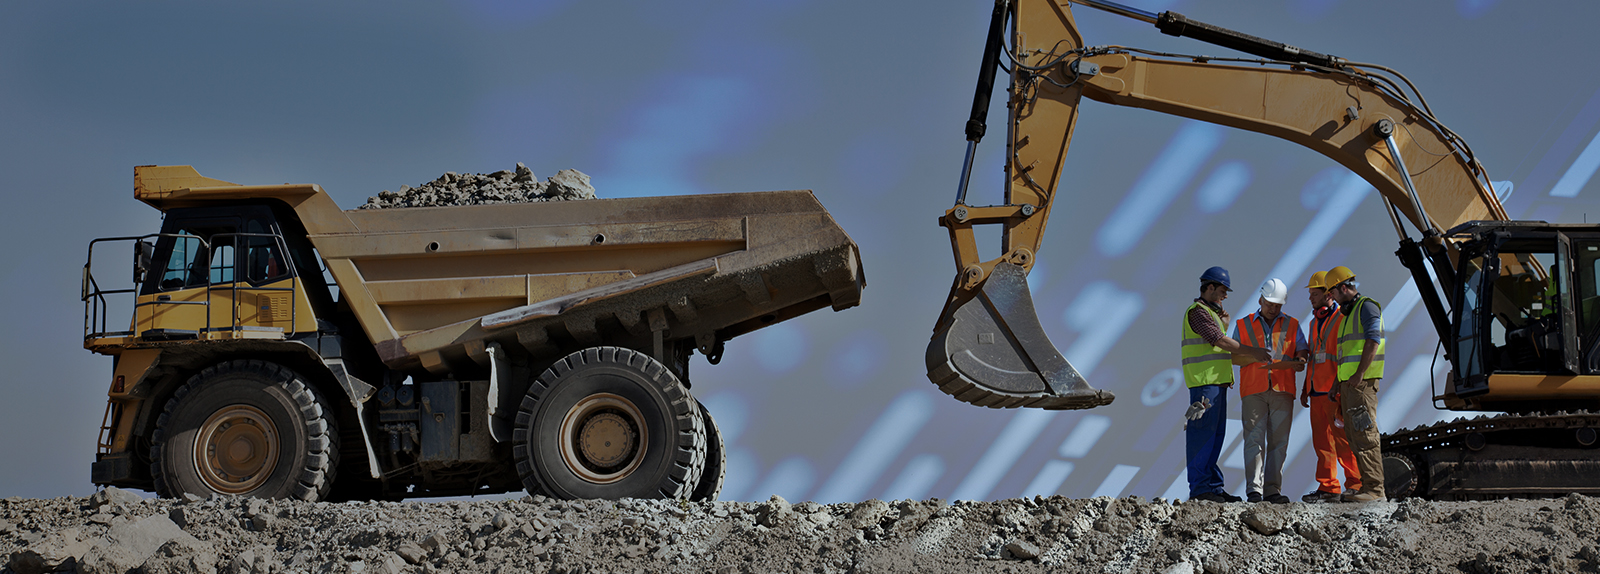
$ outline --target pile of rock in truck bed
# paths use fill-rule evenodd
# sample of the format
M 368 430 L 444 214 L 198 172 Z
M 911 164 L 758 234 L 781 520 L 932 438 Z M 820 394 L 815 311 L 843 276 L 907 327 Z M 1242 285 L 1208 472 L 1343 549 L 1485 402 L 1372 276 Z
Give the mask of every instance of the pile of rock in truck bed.
M 364 209 L 448 206 L 595 199 L 596 195 L 588 175 L 573 169 L 562 170 L 542 183 L 525 164 L 518 162 L 515 170 L 503 170 L 488 174 L 459 174 L 449 171 L 436 179 L 414 188 L 403 185 L 398 192 L 383 191 L 357 208 Z
M 1556 499 L 1479 502 L 1382 502 L 1363 504 L 1269 504 L 1149 501 L 1139 497 L 1078 499 L 1055 497 L 947 504 L 939 500 L 824 504 L 785 501 L 697 503 L 659 500 L 561 501 L 540 497 L 495 501 L 309 503 L 226 497 L 155 500 L 112 488 L 86 498 L 0 499 L 0 571 L 19 574 L 59 571 L 90 573 L 344 573 L 522 572 L 563 574 L 623 572 L 743 573 L 1146 572 L 1162 573 L 1397 572 L 1593 572 L 1600 568 L 1600 499 L 1574 495 Z

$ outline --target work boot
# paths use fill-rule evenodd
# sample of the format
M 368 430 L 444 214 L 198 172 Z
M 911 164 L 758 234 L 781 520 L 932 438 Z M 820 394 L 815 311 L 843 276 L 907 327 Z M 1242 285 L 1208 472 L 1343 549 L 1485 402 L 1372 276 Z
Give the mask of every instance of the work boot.
M 1356 493 L 1347 493 L 1342 496 L 1342 502 L 1364 503 L 1385 500 L 1385 496 L 1369 492 L 1358 492 Z
M 1228 503 L 1242 501 L 1239 497 L 1220 492 L 1209 492 L 1191 496 L 1189 500 L 1200 500 L 1221 503 Z
M 1263 501 L 1263 497 L 1260 493 L 1254 492 L 1247 492 L 1247 501 L 1251 503 L 1258 503 Z
M 1326 491 L 1318 489 L 1302 496 L 1302 501 L 1308 503 L 1316 503 L 1339 502 L 1341 498 L 1341 493 Z
M 1275 493 L 1262 498 L 1267 502 L 1275 504 L 1287 504 L 1291 502 L 1289 498 L 1279 493 Z

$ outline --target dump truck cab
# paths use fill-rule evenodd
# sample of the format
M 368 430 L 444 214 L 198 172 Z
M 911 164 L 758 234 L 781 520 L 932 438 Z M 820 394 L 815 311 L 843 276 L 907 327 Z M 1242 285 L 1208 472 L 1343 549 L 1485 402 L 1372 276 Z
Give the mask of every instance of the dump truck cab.
M 84 270 L 85 348 L 115 358 L 108 403 L 92 474 L 96 484 L 150 489 L 167 496 L 214 493 L 308 499 L 484 494 L 520 489 L 562 498 L 660 497 L 710 500 L 721 490 L 723 451 L 712 415 L 689 393 L 689 356 L 698 351 L 715 365 L 727 340 L 812 311 L 855 307 L 865 284 L 857 248 L 809 191 L 793 191 L 396 209 L 341 210 L 319 186 L 307 184 L 245 186 L 202 176 L 189 166 L 143 166 L 135 169 L 135 197 L 164 212 L 161 231 L 145 236 L 95 239 Z M 95 270 L 96 254 L 132 252 L 111 271 Z

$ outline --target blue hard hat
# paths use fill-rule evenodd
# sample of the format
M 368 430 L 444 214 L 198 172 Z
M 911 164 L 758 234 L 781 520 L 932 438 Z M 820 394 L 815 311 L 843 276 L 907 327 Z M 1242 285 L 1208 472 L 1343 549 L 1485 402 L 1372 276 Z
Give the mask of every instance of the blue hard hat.
M 1231 291 L 1231 284 L 1228 271 L 1220 266 L 1213 266 L 1205 271 L 1200 278 L 1202 284 L 1207 283 L 1218 283 L 1222 285 L 1227 289 Z

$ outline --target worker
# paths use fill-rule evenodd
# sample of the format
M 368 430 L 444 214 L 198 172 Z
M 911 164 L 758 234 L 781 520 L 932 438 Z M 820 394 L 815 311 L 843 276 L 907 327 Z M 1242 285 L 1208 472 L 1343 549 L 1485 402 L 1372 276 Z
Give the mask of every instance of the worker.
M 1266 360 L 1270 355 L 1263 349 L 1246 347 L 1225 335 L 1228 315 L 1219 305 L 1232 289 L 1227 269 L 1212 266 L 1200 276 L 1200 294 L 1186 310 L 1182 325 L 1181 360 L 1183 372 L 1191 403 L 1185 414 L 1187 476 L 1190 488 L 1190 499 L 1217 502 L 1239 502 L 1241 498 L 1228 494 L 1224 489 L 1223 477 L 1217 463 L 1225 439 L 1226 391 L 1233 383 L 1232 353 L 1240 353 L 1258 360 Z
M 1333 391 L 1343 417 L 1346 435 L 1351 446 L 1361 479 L 1360 491 L 1352 493 L 1347 490 L 1340 499 L 1345 502 L 1371 502 L 1385 499 L 1381 448 L 1376 409 L 1379 383 L 1384 373 L 1384 353 L 1385 343 L 1380 305 L 1359 293 L 1355 273 L 1346 267 L 1340 266 L 1328 271 L 1323 277 L 1332 297 L 1339 303 L 1342 316 L 1338 334 L 1339 351 L 1337 378 Z
M 1285 315 L 1281 310 L 1288 297 L 1288 286 L 1278 278 L 1269 278 L 1259 289 L 1258 298 L 1259 310 L 1237 321 L 1237 330 L 1242 344 L 1266 349 L 1270 355 L 1270 362 L 1257 362 L 1241 365 L 1239 375 L 1244 445 L 1244 456 L 1248 501 L 1287 504 L 1291 500 L 1281 493 L 1282 471 L 1286 456 L 1297 386 L 1296 373 L 1301 370 L 1309 353 L 1297 319 Z
M 1312 275 L 1306 286 L 1313 311 L 1310 328 L 1309 365 L 1300 397 L 1302 406 L 1308 407 L 1313 448 L 1317 456 L 1316 477 L 1319 487 L 1302 497 L 1303 502 L 1337 502 L 1344 491 L 1360 491 L 1361 480 L 1354 456 L 1340 420 L 1337 404 L 1330 399 L 1330 392 L 1337 379 L 1338 331 L 1341 320 L 1338 304 L 1330 295 L 1324 284 L 1325 271 L 1318 271 Z M 1341 466 L 1345 477 L 1343 490 L 1338 479 L 1338 471 Z

